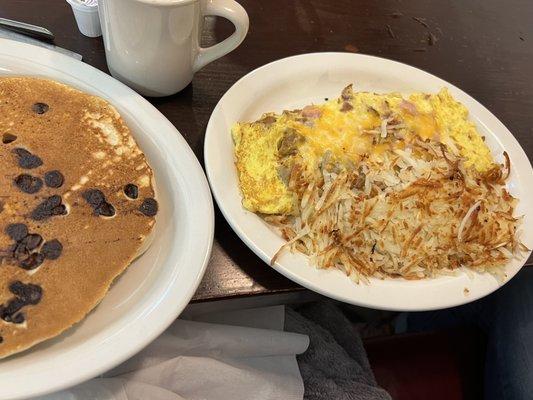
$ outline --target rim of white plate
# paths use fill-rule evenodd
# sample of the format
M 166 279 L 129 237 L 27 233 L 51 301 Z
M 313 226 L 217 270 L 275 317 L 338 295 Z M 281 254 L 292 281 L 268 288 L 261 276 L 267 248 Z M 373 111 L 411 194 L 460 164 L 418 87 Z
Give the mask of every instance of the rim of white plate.
M 253 99 L 261 98 L 261 89 L 266 86 L 265 80 L 271 83 L 277 79 L 282 80 L 296 64 L 302 73 L 308 73 L 313 67 L 326 69 L 345 68 L 347 64 L 362 64 L 369 68 L 383 67 L 392 74 L 427 80 L 432 86 L 447 87 L 456 99 L 464 103 L 482 127 L 489 130 L 494 139 L 510 154 L 515 167 L 513 174 L 517 173 L 517 163 L 521 172 L 520 181 L 528 180 L 529 184 L 519 186 L 523 193 L 521 197 L 526 198 L 533 196 L 533 176 L 531 164 L 522 148 L 505 126 L 487 109 L 472 97 L 457 87 L 427 72 L 403 63 L 369 55 L 346 53 L 325 52 L 297 55 L 277 60 L 253 70 L 235 83 L 225 94 L 216 106 L 208 123 L 204 146 L 204 159 L 206 172 L 210 183 L 213 195 L 222 213 L 232 228 L 251 250 L 265 262 L 269 264 L 271 257 L 283 242 L 279 237 L 274 246 L 268 243 L 270 238 L 264 222 L 265 229 L 261 228 L 258 223 L 253 222 L 245 229 L 236 220 L 249 222 L 253 218 L 260 220 L 255 214 L 245 211 L 240 203 L 240 191 L 238 205 L 228 192 L 228 182 L 224 188 L 218 181 L 220 169 L 227 171 L 228 163 L 221 165 L 219 153 L 226 151 L 221 144 L 220 135 L 230 135 L 229 129 L 224 132 L 221 126 L 231 124 L 239 119 L 229 121 L 223 110 L 235 108 L 241 99 L 232 94 L 243 88 L 251 89 L 248 93 L 253 93 Z M 323 282 L 331 278 L 328 274 L 334 274 L 338 272 L 320 270 L 310 279 L 295 271 L 297 264 L 305 261 L 305 256 L 289 254 L 281 257 L 272 267 L 288 278 L 309 289 L 334 299 L 357 305 L 381 309 L 404 311 L 416 311 L 446 308 L 470 302 L 487 295 L 502 286 L 492 277 L 487 278 L 487 274 L 476 274 L 471 283 L 477 279 L 482 288 L 469 288 L 470 292 L 466 296 L 461 287 L 461 293 L 436 301 L 425 298 L 413 300 L 411 296 L 424 294 L 420 287 L 430 282 L 433 290 L 439 290 L 439 295 L 443 294 L 453 279 L 457 283 L 459 277 L 444 277 L 428 280 L 409 282 L 399 279 L 375 280 L 368 286 L 356 285 L 349 295 L 343 292 L 336 292 L 324 287 Z M 377 298 L 375 292 L 371 297 L 372 285 L 380 290 L 389 289 L 400 283 L 407 288 L 413 288 L 418 284 L 419 288 L 405 290 L 405 298 L 396 293 L 394 302 L 383 301 Z M 518 272 L 527 259 L 527 256 L 522 260 L 509 266 L 507 282 Z M 254 234 L 250 226 L 260 229 L 264 234 L 260 241 L 253 238 Z M 533 207 L 529 207 L 526 217 L 533 217 Z M 291 106 L 280 104 L 280 109 Z M 328 94 L 336 96 L 340 92 Z M 349 281 L 347 277 L 341 276 L 344 280 Z M 266 108 L 263 112 L 273 111 Z M 254 101 L 247 99 L 248 104 Z M 486 124 L 493 126 L 491 130 Z
M 141 117 L 146 121 L 142 123 L 166 152 L 162 155 L 169 169 L 181 182 L 181 189 L 187 189 L 181 196 L 194 196 L 195 204 L 187 213 L 187 226 L 193 227 L 194 242 L 188 246 L 186 255 L 191 262 L 179 272 L 176 263 L 172 264 L 172 279 L 165 284 L 164 288 L 139 304 L 135 319 L 120 327 L 112 325 L 104 331 L 111 335 L 103 338 L 104 334 L 100 332 L 68 354 L 59 356 L 68 360 L 81 359 L 74 371 L 71 364 L 55 365 L 53 370 L 42 372 L 38 380 L 31 376 L 9 376 L 12 380 L 8 386 L 3 382 L 0 398 L 13 399 L 46 394 L 72 386 L 105 372 L 136 354 L 164 331 L 179 315 L 191 299 L 203 276 L 211 253 L 214 231 L 214 210 L 208 183 L 198 160 L 181 134 L 157 109 L 141 96 L 117 80 L 91 66 L 59 53 L 43 48 L 4 39 L 0 39 L 0 58 L 7 56 L 35 66 L 35 75 L 47 76 L 38 70 L 53 70 L 93 88 L 92 92 L 107 99 L 118 108 L 136 109 L 137 123 Z M 177 255 L 174 248 L 169 252 L 166 263 L 170 263 Z M 0 75 L 7 70 L 0 67 Z M 138 325 L 144 329 L 130 329 Z M 96 339 L 104 340 L 95 344 Z M 176 191 L 174 187 L 168 190 Z M 63 378 L 58 382 L 57 377 Z M 151 123 L 154 127 L 148 128 Z

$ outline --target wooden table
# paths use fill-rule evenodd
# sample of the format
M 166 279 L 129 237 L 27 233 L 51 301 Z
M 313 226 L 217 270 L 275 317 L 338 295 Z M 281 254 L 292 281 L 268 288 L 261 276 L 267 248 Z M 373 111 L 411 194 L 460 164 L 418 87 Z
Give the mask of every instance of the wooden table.
M 511 0 L 505 3 L 498 0 L 440 1 L 414 0 L 293 0 L 240 0 L 250 16 L 250 31 L 245 41 L 236 51 L 209 65 L 197 74 L 192 84 L 176 96 L 150 100 L 177 128 L 188 142 L 199 159 L 203 162 L 203 138 L 208 119 L 218 100 L 231 85 L 246 73 L 270 61 L 296 54 L 325 51 L 349 51 L 375 55 L 401 61 L 428 71 L 460 87 L 484 104 L 515 134 L 531 160 L 533 156 L 533 25 L 531 21 L 533 2 L 526 0 Z M 269 268 L 242 243 L 217 210 L 215 240 L 212 257 L 203 281 L 193 299 L 199 301 L 297 290 L 301 288 Z M 56 44 L 82 54 L 85 62 L 108 73 L 101 38 L 92 39 L 82 36 L 77 29 L 70 7 L 64 0 L 51 0 L 36 2 L 32 0 L 0 0 L 0 16 L 44 26 L 56 34 Z M 204 45 L 215 43 L 231 33 L 232 27 L 226 20 L 209 20 L 203 36 Z

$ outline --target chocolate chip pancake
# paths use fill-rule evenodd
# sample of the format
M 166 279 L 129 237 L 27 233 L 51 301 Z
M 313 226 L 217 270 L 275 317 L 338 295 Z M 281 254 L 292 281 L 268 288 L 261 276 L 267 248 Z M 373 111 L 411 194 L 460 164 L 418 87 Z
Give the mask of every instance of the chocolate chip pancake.
M 0 77 L 0 251 L 0 358 L 13 354 L 59 334 L 80 320 L 101 301 L 113 281 L 143 249 L 154 226 L 158 205 L 154 197 L 153 174 L 144 156 L 117 111 L 106 101 L 50 80 L 26 77 Z

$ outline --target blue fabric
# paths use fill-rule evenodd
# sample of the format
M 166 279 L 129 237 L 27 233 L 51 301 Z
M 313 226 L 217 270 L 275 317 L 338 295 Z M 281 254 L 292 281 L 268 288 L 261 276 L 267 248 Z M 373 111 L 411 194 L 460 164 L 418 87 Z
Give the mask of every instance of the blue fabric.
M 485 332 L 488 340 L 485 367 L 485 399 L 490 400 L 533 400 L 533 268 L 525 267 L 509 282 L 494 293 L 484 298 L 469 304 L 445 310 L 416 313 L 410 313 L 407 318 L 407 330 L 412 331 L 420 331 L 450 328 L 458 326 L 476 326 Z

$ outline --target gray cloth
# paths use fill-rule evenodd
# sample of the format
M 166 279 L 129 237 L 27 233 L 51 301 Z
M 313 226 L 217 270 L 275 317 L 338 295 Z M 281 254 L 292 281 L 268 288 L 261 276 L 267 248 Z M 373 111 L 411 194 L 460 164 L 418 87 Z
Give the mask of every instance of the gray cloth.
M 293 308 L 287 308 L 285 331 L 307 334 L 310 339 L 310 345 L 306 352 L 297 356 L 297 358 L 305 389 L 304 399 L 313 400 L 391 400 L 390 395 L 383 389 L 378 387 L 368 361 L 360 336 L 353 328 L 352 324 L 332 302 L 316 302 Z

